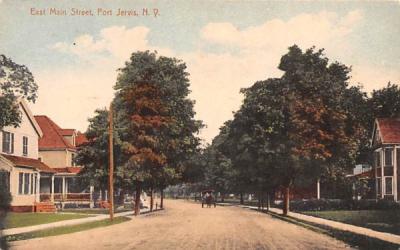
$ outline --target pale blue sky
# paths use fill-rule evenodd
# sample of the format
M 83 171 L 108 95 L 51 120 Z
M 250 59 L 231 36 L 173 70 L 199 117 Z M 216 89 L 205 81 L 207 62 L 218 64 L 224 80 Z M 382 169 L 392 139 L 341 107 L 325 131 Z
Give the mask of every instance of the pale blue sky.
M 362 82 L 367 90 L 384 86 L 388 80 L 400 82 L 400 2 L 357 2 L 321 1 L 315 2 L 229 1 L 99 1 L 32 1 L 0 0 L 0 53 L 12 58 L 15 62 L 27 65 L 36 77 L 40 88 L 38 104 L 33 106 L 33 111 L 38 114 L 47 114 L 63 127 L 74 127 L 85 131 L 86 119 L 92 115 L 95 107 L 105 107 L 112 96 L 111 86 L 115 83 L 115 71 L 135 49 L 156 49 L 163 53 L 183 59 L 189 66 L 188 71 L 192 74 L 193 90 L 191 97 L 197 101 L 196 108 L 199 116 L 208 126 L 201 135 L 208 141 L 218 133 L 218 128 L 240 104 L 242 97 L 238 94 L 239 88 L 251 85 L 253 81 L 274 76 L 279 73 L 275 69 L 284 50 L 295 42 L 305 46 L 315 45 L 327 48 L 327 56 L 354 67 L 354 82 Z M 160 17 L 103 17 L 99 16 L 87 17 L 33 16 L 29 14 L 32 7 L 37 9 L 44 8 L 80 8 L 93 9 L 95 13 L 97 8 L 126 9 L 159 8 Z M 72 43 L 85 34 L 87 44 L 76 51 Z M 91 92 L 90 87 L 103 88 L 103 92 L 75 94 L 82 91 Z M 85 105 L 74 112 L 71 106 L 78 103 Z M 101 32 L 111 27 L 109 38 Z M 98 70 L 105 74 L 95 78 Z M 209 97 L 220 101 L 210 103 Z M 123 44 L 114 39 L 125 39 Z M 255 67 L 245 68 L 255 62 Z M 56 100 L 58 105 L 48 104 Z M 107 65 L 109 72 L 103 72 Z

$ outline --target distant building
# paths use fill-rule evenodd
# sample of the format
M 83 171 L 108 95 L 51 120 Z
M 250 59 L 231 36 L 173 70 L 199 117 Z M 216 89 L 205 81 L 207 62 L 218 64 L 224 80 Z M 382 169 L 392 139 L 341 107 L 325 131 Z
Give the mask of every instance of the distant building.
M 375 120 L 372 139 L 372 145 L 374 149 L 374 153 L 373 172 L 376 185 L 376 198 L 381 199 L 388 199 L 396 201 L 399 201 L 400 185 L 399 186 L 400 178 L 400 173 L 399 169 L 400 165 L 400 119 L 392 118 L 379 118 Z

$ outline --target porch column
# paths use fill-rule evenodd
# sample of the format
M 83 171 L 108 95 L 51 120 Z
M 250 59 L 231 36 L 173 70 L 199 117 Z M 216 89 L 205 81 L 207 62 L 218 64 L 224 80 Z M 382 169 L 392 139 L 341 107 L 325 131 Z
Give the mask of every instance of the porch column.
M 94 206 L 94 201 L 93 196 L 94 186 L 91 185 L 90 188 L 90 208 L 93 208 Z
M 381 151 L 381 199 L 385 198 L 384 197 L 385 190 L 384 181 L 384 167 L 385 163 L 384 159 L 385 153 L 385 148 L 382 148 Z
M 397 185 L 398 185 L 397 180 L 397 168 L 398 170 L 397 163 L 397 147 L 394 147 L 393 160 L 393 187 L 394 201 L 396 201 L 398 200 Z
M 63 200 L 65 198 L 66 188 L 65 181 L 65 177 L 62 177 L 62 194 Z
M 317 198 L 319 201 L 320 197 L 320 180 L 318 177 L 317 182 Z
M 41 179 L 40 173 L 37 173 L 36 186 L 35 194 L 36 194 L 35 200 L 36 202 L 40 202 L 40 177 Z
M 376 159 L 378 157 L 376 156 L 377 152 L 375 150 L 374 153 L 373 151 L 374 155 L 374 157 L 373 155 L 374 159 L 373 164 L 374 173 L 375 189 L 375 197 L 377 201 L 378 199 L 378 191 L 377 176 L 378 176 L 377 173 L 377 166 L 378 168 L 377 164 L 379 164 Z
M 51 191 L 50 189 L 51 195 L 51 201 L 54 202 L 54 178 L 55 178 L 53 174 L 51 177 Z

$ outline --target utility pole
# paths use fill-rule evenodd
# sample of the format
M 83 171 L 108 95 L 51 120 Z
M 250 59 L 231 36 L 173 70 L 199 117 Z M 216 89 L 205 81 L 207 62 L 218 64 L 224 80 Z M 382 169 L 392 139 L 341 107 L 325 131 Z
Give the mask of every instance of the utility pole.
M 109 207 L 110 221 L 112 221 L 114 216 L 114 193 L 113 180 L 114 164 L 113 143 L 113 108 L 112 103 L 111 101 L 109 112 Z

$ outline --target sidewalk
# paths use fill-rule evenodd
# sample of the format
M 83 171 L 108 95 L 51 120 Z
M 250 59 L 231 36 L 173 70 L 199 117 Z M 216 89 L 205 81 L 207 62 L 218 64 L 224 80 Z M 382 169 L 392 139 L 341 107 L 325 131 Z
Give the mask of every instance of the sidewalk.
M 381 232 L 366 228 L 329 220 L 316 217 L 292 212 L 288 212 L 290 217 L 309 222 L 321 225 L 328 226 L 335 229 L 351 232 L 357 234 L 363 235 L 396 244 L 400 244 L 400 236 L 394 234 Z M 275 208 L 270 208 L 269 211 L 278 214 L 282 214 L 282 210 Z M 238 205 L 239 207 L 258 210 L 259 207 L 253 206 Z M 220 203 L 223 204 L 228 204 L 226 203 Z
M 25 227 L 14 228 L 6 229 L 2 231 L 2 235 L 5 236 L 18 234 L 31 232 L 36 231 L 53 228 L 75 225 L 91 222 L 103 220 L 109 218 L 109 214 L 95 214 L 97 215 L 91 214 L 87 214 L 89 215 L 93 215 L 95 216 L 85 218 L 66 220 L 50 223 L 31 226 Z M 135 212 L 131 211 L 126 211 L 128 212 L 115 213 L 113 217 L 129 216 L 133 216 Z M 141 209 L 140 214 L 145 213 L 149 211 L 149 210 L 150 209 L 146 208 L 145 209 Z

